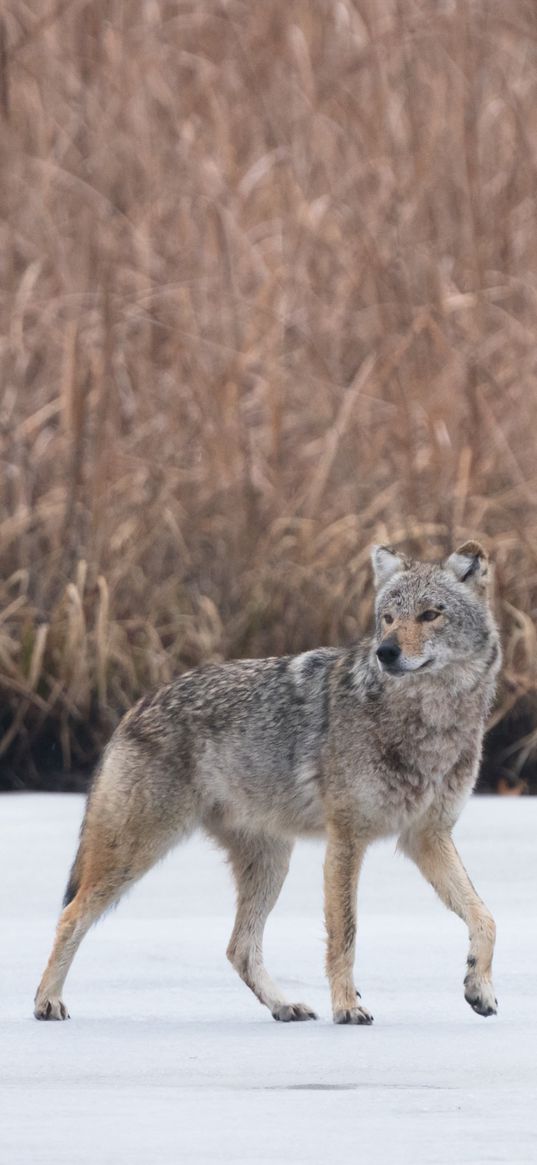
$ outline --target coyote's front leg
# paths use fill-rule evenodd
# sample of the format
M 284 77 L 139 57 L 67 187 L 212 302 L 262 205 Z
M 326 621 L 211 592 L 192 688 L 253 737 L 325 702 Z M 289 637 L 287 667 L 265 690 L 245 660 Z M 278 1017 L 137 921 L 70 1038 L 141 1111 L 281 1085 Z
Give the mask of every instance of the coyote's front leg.
M 434 888 L 446 906 L 462 918 L 468 927 L 470 942 L 464 986 L 466 1000 L 477 1013 L 484 1016 L 496 1014 L 497 1004 L 491 976 L 491 967 L 494 949 L 496 929 L 493 917 L 476 892 L 465 869 L 449 832 L 434 829 L 408 834 L 400 839 L 400 847 L 414 860 L 421 871 Z
M 342 1024 L 372 1024 L 373 1017 L 366 1007 L 362 1005 L 354 983 L 353 975 L 356 929 L 356 901 L 358 877 L 367 844 L 363 839 L 356 838 L 348 828 L 339 828 L 334 822 L 328 826 L 328 839 L 324 870 L 325 888 L 325 912 L 327 932 L 327 947 L 326 966 L 331 989 L 334 1022 Z

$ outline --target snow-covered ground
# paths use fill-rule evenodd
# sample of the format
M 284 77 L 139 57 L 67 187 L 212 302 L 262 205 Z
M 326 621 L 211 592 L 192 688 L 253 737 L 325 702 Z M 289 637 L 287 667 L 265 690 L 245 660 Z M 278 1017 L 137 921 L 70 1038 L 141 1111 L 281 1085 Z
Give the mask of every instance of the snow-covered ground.
M 0 1165 L 159 1165 L 212 1162 L 424 1163 L 534 1163 L 537 1159 L 537 1011 L 535 1001 L 537 954 L 537 800 L 474 799 L 467 808 L 457 829 L 458 844 L 472 877 L 499 924 L 495 977 L 500 1006 L 498 1018 L 478 1018 L 462 999 L 466 941 L 464 925 L 446 912 L 412 865 L 394 854 L 393 843 L 379 845 L 369 853 L 360 887 L 360 923 L 357 976 L 363 998 L 376 1017 L 373 1027 L 335 1027 L 330 1021 L 329 997 L 323 969 L 322 874 L 323 846 L 319 843 L 299 843 L 284 891 L 266 930 L 266 962 L 291 997 L 311 1003 L 321 1016 L 317 1023 L 277 1025 L 242 984 L 224 958 L 235 902 L 230 876 L 221 854 L 199 837 L 178 849 L 85 938 L 64 992 L 73 1019 L 67 1023 L 38 1023 L 32 1019 L 32 997 L 51 944 L 56 915 L 76 843 L 83 801 L 77 796 L 15 795 L 0 798 L 1 1027 L 0 1032 Z

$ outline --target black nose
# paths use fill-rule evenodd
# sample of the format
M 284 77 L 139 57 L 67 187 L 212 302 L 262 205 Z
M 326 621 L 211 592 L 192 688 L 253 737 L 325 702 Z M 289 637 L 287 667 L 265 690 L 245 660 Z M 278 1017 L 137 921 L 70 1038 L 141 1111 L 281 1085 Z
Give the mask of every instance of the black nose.
M 387 666 L 394 664 L 401 655 L 401 649 L 396 638 L 393 636 L 386 638 L 376 650 L 376 654 L 381 663 Z

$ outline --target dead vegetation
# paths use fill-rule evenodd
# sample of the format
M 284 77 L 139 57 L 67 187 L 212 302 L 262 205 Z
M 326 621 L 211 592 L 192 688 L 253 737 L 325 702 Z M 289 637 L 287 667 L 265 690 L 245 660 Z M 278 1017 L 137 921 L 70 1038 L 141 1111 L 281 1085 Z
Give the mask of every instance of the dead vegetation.
M 380 538 L 434 556 L 471 535 L 483 537 L 497 562 L 498 602 L 505 635 L 505 677 L 486 774 L 509 788 L 534 779 L 537 573 L 537 282 L 537 8 L 528 0 L 256 0 L 6 0 L 0 27 L 1 368 L 0 441 L 2 472 L 0 617 L 1 759 L 4 786 L 43 783 L 43 774 L 90 763 L 118 714 L 150 685 L 204 659 L 286 652 L 357 637 L 370 617 L 369 542 Z

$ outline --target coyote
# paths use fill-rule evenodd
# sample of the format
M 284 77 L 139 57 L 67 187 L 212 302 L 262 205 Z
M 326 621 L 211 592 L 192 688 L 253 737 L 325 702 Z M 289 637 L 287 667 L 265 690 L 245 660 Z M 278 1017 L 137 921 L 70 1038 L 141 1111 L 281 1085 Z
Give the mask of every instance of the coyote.
M 200 826 L 228 852 L 237 887 L 237 914 L 227 953 L 234 968 L 275 1019 L 284 1022 L 317 1018 L 309 1005 L 288 1002 L 263 966 L 262 943 L 265 924 L 283 886 L 295 837 L 326 833 L 325 888 L 327 967 L 335 1023 L 370 1024 L 373 1019 L 354 984 L 357 882 L 365 851 L 372 841 L 394 833 L 403 852 L 411 857 L 442 899 L 468 926 L 470 942 L 463 993 L 478 1014 L 490 1017 L 498 1008 L 490 975 L 496 924 L 471 884 L 450 834 L 477 777 L 486 716 L 492 701 L 501 658 L 498 632 L 489 604 L 488 557 L 477 542 L 467 542 L 441 565 L 414 561 L 386 546 L 373 547 L 372 558 L 376 588 L 374 636 L 356 646 L 313 650 L 291 657 L 239 661 L 198 667 L 142 699 L 121 721 L 105 751 L 91 789 L 52 953 L 35 997 L 36 1018 L 63 1020 L 69 1015 L 61 996 L 67 972 L 82 938 L 95 920 L 178 841 Z

